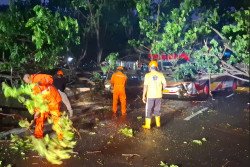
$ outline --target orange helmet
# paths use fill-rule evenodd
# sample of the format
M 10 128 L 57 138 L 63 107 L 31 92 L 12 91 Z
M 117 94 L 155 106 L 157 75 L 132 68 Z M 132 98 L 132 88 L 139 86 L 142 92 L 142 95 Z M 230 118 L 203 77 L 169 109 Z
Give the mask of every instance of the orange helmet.
M 151 62 L 150 60 L 149 66 L 152 67 L 157 67 L 158 69 L 158 62 L 154 60 L 152 60 Z
M 123 70 L 123 67 L 122 66 L 118 66 L 117 69 L 118 70 Z
M 58 70 L 57 75 L 64 75 L 63 71 L 59 71 Z

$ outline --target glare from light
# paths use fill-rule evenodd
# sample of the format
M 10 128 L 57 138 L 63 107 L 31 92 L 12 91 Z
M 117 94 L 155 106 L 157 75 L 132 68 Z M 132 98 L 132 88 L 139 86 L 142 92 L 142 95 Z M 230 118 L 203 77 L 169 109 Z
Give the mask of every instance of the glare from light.
M 72 57 L 68 57 L 67 61 L 68 59 L 68 62 L 70 62 L 74 59 Z

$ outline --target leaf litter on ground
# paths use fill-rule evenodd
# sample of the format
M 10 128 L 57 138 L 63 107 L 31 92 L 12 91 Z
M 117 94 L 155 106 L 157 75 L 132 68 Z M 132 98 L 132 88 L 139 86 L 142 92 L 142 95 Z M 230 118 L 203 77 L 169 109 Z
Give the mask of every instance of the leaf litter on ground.
M 120 128 L 119 133 L 121 133 L 129 137 L 133 137 L 133 130 L 132 129 L 124 128 L 126 129 L 121 129 Z

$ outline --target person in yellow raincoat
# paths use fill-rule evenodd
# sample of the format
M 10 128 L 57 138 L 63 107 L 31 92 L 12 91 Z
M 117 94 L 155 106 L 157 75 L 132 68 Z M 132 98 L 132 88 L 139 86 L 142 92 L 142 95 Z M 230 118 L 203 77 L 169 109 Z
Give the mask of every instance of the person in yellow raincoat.
M 111 85 L 113 88 L 113 114 L 116 115 L 117 111 L 118 98 L 120 100 L 121 104 L 121 111 L 122 115 L 126 115 L 126 98 L 125 87 L 127 82 L 127 78 L 125 74 L 123 72 L 123 68 L 124 67 L 121 66 L 117 67 L 117 72 L 112 75 L 111 80 Z
M 24 82 L 28 84 L 35 84 L 35 85 L 32 89 L 32 91 L 34 95 L 41 94 L 44 99 L 46 100 L 48 108 L 49 111 L 48 111 L 41 113 L 39 111 L 39 107 L 35 108 L 34 120 L 36 121 L 35 133 L 35 137 L 38 138 L 43 138 L 43 132 L 44 122 L 49 115 L 53 121 L 58 137 L 58 139 L 62 139 L 63 137 L 62 133 L 61 128 L 58 122 L 61 115 L 60 112 L 60 103 L 62 99 L 57 89 L 52 85 L 53 83 L 53 78 L 51 75 L 43 74 L 35 74 L 29 75 L 31 74 L 25 74 L 23 78 Z

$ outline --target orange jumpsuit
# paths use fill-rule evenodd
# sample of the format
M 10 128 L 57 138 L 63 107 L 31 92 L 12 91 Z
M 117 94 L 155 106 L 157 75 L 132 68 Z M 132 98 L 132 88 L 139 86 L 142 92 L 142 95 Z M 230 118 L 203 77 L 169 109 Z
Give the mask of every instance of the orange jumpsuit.
M 43 138 L 43 132 L 44 122 L 49 115 L 50 115 L 52 120 L 53 120 L 54 126 L 59 139 L 63 139 L 61 128 L 58 122 L 61 115 L 60 114 L 60 104 L 61 100 L 62 100 L 60 95 L 56 88 L 51 84 L 53 84 L 53 80 L 52 76 L 45 74 L 33 74 L 35 75 L 30 75 L 32 80 L 33 81 L 31 82 L 36 84 L 32 90 L 34 94 L 41 94 L 46 101 L 47 101 L 48 109 L 50 111 L 41 113 L 39 117 L 36 119 L 35 136 L 38 138 Z M 36 111 L 39 111 L 39 108 L 35 108 Z
M 118 99 L 120 99 L 121 105 L 121 109 L 122 115 L 125 115 L 126 113 L 126 98 L 125 87 L 127 80 L 127 78 L 125 74 L 124 75 L 121 71 L 117 71 L 119 72 L 113 74 L 111 78 L 111 86 L 113 86 L 113 112 L 115 115 L 117 111 L 117 107 Z

